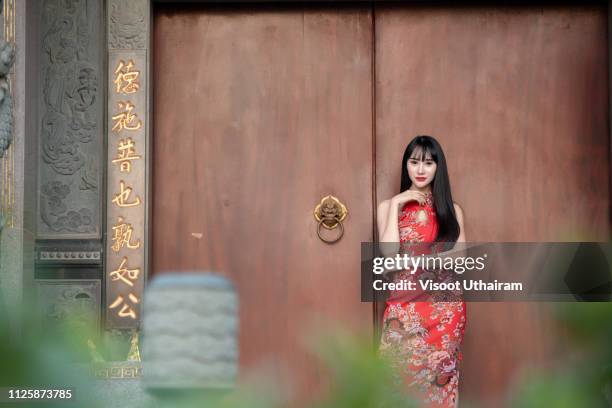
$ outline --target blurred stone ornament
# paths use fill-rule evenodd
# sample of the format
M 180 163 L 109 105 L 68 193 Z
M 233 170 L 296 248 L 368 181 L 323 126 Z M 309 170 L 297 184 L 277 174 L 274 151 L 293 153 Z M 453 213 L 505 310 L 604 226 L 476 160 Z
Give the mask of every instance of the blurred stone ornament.
M 233 388 L 237 377 L 238 351 L 237 335 L 238 327 L 238 300 L 234 287 L 230 281 L 224 277 L 216 274 L 200 272 L 182 272 L 156 275 L 149 284 L 144 295 L 142 360 L 143 364 L 143 382 L 146 389 L 154 394 L 188 389 L 197 392 L 225 391 Z

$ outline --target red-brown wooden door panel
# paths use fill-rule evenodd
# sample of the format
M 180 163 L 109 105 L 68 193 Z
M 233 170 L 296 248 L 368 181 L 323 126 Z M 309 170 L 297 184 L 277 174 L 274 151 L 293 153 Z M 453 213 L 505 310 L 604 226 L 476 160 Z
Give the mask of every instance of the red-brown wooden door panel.
M 240 298 L 240 371 L 271 363 L 273 372 L 284 377 L 285 366 L 298 388 L 297 398 L 306 400 L 327 383 L 319 365 L 303 348 L 300 340 L 312 323 L 317 328 L 328 319 L 367 333 L 373 327 L 371 305 L 359 301 L 360 242 L 372 240 L 372 174 L 371 13 L 369 9 L 276 10 L 256 10 L 167 6 L 156 8 L 154 22 L 154 142 L 152 274 L 195 270 L 220 272 L 235 282 Z M 349 209 L 344 238 L 329 246 L 318 239 L 312 209 L 326 194 L 336 195 Z
M 415 134 L 430 134 L 440 141 L 446 152 L 454 198 L 464 208 L 468 241 L 560 241 L 609 239 L 609 176 L 607 10 L 603 7 L 376 7 L 376 131 L 377 195 L 379 201 L 397 193 L 403 148 Z M 498 404 L 520 368 L 530 365 L 543 367 L 550 363 L 564 345 L 563 330 L 554 330 L 545 304 L 503 304 L 469 303 L 464 348 L 464 361 L 460 388 L 462 401 L 489 401 L 486 405 Z

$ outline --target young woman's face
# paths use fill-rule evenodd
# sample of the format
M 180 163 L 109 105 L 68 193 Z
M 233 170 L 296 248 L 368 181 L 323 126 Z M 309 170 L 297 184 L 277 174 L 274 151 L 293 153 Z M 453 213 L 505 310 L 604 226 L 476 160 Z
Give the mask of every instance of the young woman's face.
M 423 155 L 421 150 L 415 150 L 407 162 L 407 169 L 409 177 L 415 187 L 422 188 L 428 185 L 433 181 L 436 171 L 437 166 L 436 162 L 432 159 L 430 154 Z

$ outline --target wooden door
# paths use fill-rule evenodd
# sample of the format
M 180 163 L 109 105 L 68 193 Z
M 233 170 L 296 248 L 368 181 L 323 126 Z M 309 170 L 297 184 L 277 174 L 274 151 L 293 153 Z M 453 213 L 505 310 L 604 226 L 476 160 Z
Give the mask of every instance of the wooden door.
M 327 384 L 322 367 L 301 344 L 304 335 L 330 322 L 372 335 L 372 304 L 360 303 L 360 241 L 372 241 L 373 225 L 372 173 L 371 10 L 354 8 L 327 9 L 237 9 L 190 7 L 156 7 L 154 19 L 154 156 L 152 228 L 152 272 L 213 271 L 228 276 L 236 284 L 240 300 L 240 376 L 265 365 L 276 377 L 291 378 L 297 390 L 292 400 L 307 401 Z M 338 197 L 348 208 L 344 237 L 334 245 L 326 245 L 317 236 L 313 208 L 328 193 Z
M 607 241 L 610 237 L 607 28 L 607 10 L 605 6 L 565 7 L 376 7 L 376 182 L 378 201 L 397 193 L 403 148 L 415 134 L 428 134 L 437 138 L 445 148 L 454 198 L 464 208 L 468 240 L 473 242 L 536 241 Z M 499 406 L 521 369 L 542 368 L 562 357 L 566 347 L 562 328 L 555 328 L 547 310 L 550 305 L 539 303 L 469 303 L 467 309 L 467 320 L 460 394 L 462 403 L 477 401 L 486 406 Z
M 439 139 L 446 151 L 455 200 L 464 208 L 469 241 L 535 241 L 608 240 L 609 234 L 608 81 L 606 7 L 406 7 L 376 6 L 374 26 L 370 8 L 339 7 L 308 9 L 268 7 L 255 10 L 193 7 L 158 7 L 155 12 L 154 99 L 153 273 L 210 270 L 227 275 L 236 283 L 240 296 L 240 374 L 268 362 L 278 376 L 287 371 L 298 386 L 294 400 L 306 400 L 323 387 L 322 370 L 300 343 L 303 332 L 328 320 L 367 331 L 372 329 L 371 305 L 359 303 L 359 242 L 372 240 L 374 205 L 397 192 L 402 151 L 414 134 L 430 134 Z M 563 329 L 554 327 L 543 304 L 471 304 L 468 310 L 460 400 L 499 405 L 520 370 L 530 365 L 545 366 L 563 353 Z M 327 246 L 317 239 L 312 211 L 322 195 L 336 194 L 349 208 L 345 237 L 338 244 Z

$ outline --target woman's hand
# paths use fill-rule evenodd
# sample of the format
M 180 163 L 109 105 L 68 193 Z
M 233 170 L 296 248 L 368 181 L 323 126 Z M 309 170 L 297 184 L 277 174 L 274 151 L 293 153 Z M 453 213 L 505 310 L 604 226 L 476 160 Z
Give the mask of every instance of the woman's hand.
M 407 190 L 393 197 L 391 201 L 393 205 L 401 205 L 407 202 L 412 201 L 418 201 L 421 206 L 425 203 L 426 197 L 424 193 L 414 190 Z

